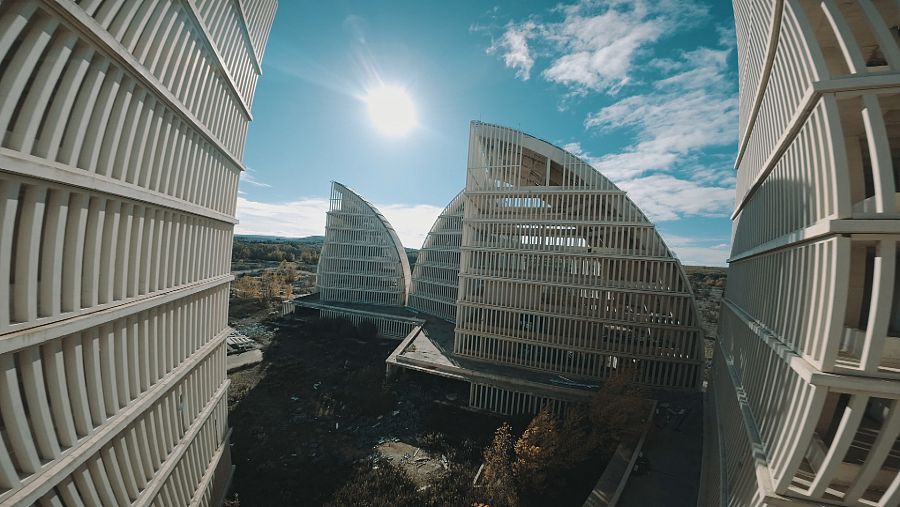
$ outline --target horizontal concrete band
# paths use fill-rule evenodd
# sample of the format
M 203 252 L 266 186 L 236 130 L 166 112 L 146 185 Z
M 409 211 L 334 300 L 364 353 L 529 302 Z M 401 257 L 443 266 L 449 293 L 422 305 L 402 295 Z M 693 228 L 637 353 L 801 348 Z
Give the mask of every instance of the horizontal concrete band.
M 557 226 L 560 220 L 553 218 L 466 218 L 464 224 L 478 224 L 478 223 L 503 225 L 508 224 L 519 225 L 525 222 L 530 226 L 537 225 L 544 225 Z M 584 218 L 570 221 L 567 225 L 571 227 L 580 226 L 621 226 L 649 228 L 655 229 L 655 225 L 639 221 L 619 221 L 603 219 L 602 218 L 596 219 Z
M 140 497 L 131 505 L 139 507 L 150 505 L 174 470 L 203 426 L 209 419 L 216 407 L 227 393 L 231 380 L 226 378 L 223 383 L 216 391 L 192 424 L 181 440 L 172 451 L 166 461 L 151 481 L 142 492 Z M 215 470 L 215 465 L 221 456 L 222 445 L 211 461 L 212 470 Z M 195 492 L 201 491 L 208 482 L 200 481 Z
M 215 473 L 224 454 L 226 449 L 230 444 L 230 438 L 232 431 L 229 429 L 225 437 L 213 455 L 198 485 L 190 504 L 192 506 L 200 505 L 202 499 L 208 487 L 215 477 Z M 230 379 L 226 382 L 230 385 Z M 222 491 L 223 495 L 228 492 Z
M 900 381 L 860 376 L 826 373 L 819 370 L 796 352 L 785 345 L 776 334 L 744 311 L 738 306 L 726 298 L 722 302 L 737 315 L 752 331 L 801 377 L 810 384 L 832 388 L 837 391 L 848 393 L 859 393 L 889 399 L 900 399 Z
M 744 429 L 753 449 L 754 468 L 759 488 L 765 497 L 776 496 L 771 473 L 768 467 L 767 457 L 764 451 L 764 445 L 750 407 L 746 397 L 739 394 L 744 392 L 742 384 L 738 381 L 740 377 L 734 370 L 733 362 L 726 358 L 725 360 L 728 376 L 734 390 L 738 393 L 737 402 L 739 406 Z
M 13 495 L 3 500 L 3 505 L 31 505 L 77 469 L 87 460 L 139 418 L 156 402 L 164 396 L 192 371 L 200 363 L 222 347 L 231 329 L 227 328 L 195 352 L 167 375 L 134 400 L 120 412 L 108 419 L 75 445 L 66 451 L 57 459 L 49 463 L 45 468 L 22 481 L 20 489 L 14 491 Z M 216 401 L 227 392 L 228 381 L 226 380 L 212 399 Z M 215 404 L 210 402 L 201 414 L 208 416 Z M 173 453 L 166 462 L 178 462 Z M 189 438 L 187 434 L 182 441 Z M 197 417 L 198 422 L 203 417 Z
M 775 145 L 768 158 L 743 196 L 737 203 L 731 217 L 733 221 L 773 170 L 807 121 L 819 100 L 823 95 L 831 93 L 854 94 L 858 95 L 870 91 L 877 91 L 881 93 L 890 93 L 884 90 L 900 86 L 900 74 L 888 74 L 879 76 L 872 76 L 850 77 L 814 82 L 805 92 L 800 104 L 789 122 L 787 127 Z
M 85 171 L 6 148 L 0 147 L 0 171 L 24 177 L 39 179 L 53 185 L 76 187 L 117 197 L 207 218 L 231 225 L 238 223 L 237 219 L 230 215 L 164 194 L 121 182 L 112 178 Z
M 691 358 L 683 358 L 657 355 L 637 354 L 612 350 L 596 349 L 590 349 L 582 347 L 547 344 L 535 341 L 516 340 L 490 333 L 479 333 L 479 335 L 505 341 L 549 348 L 566 352 L 571 351 L 623 358 L 663 362 L 678 365 L 699 365 L 703 363 L 703 359 L 699 357 Z M 554 374 L 558 373 L 526 365 L 517 364 L 512 367 Z M 462 355 L 468 360 L 496 364 L 495 360 L 466 355 Z M 596 381 L 596 378 L 582 376 L 583 380 Z M 559 372 L 559 374 L 574 376 L 580 376 L 576 374 Z M 468 333 L 463 328 L 459 333 Z
M 588 390 L 572 388 L 568 388 L 535 382 L 523 379 L 516 380 L 506 376 L 492 374 L 481 370 L 472 370 L 460 368 L 451 369 L 440 365 L 402 356 L 396 356 L 391 363 L 398 366 L 458 380 L 463 380 L 477 383 L 481 382 L 509 389 L 522 391 L 572 401 L 585 401 L 593 392 Z M 538 369 L 531 370 L 545 372 Z
M 157 95 L 162 101 L 176 112 L 193 128 L 202 135 L 212 144 L 236 167 L 243 171 L 244 167 L 240 159 L 225 147 L 224 143 L 179 100 L 131 54 L 105 30 L 100 27 L 78 4 L 65 0 L 43 0 L 44 4 L 79 31 L 82 36 L 88 39 L 97 47 L 101 49 L 127 68 L 130 72 Z
M 213 56 L 217 67 L 223 75 L 231 93 L 238 102 L 245 117 L 249 122 L 253 119 L 250 107 L 245 98 L 237 86 L 231 71 L 225 61 L 214 40 L 201 17 L 193 0 L 188 0 L 184 3 L 189 7 L 186 9 L 189 13 L 193 22 L 203 35 L 202 40 L 206 42 L 207 48 Z M 258 70 L 256 74 L 261 74 Z
M 586 248 L 582 251 L 576 253 L 549 249 L 543 250 L 520 248 L 508 248 L 484 246 L 464 246 L 459 247 L 459 251 L 482 251 L 504 253 L 524 254 L 536 256 L 539 255 L 547 255 L 564 257 L 568 258 L 595 257 L 605 259 L 618 259 L 639 260 L 658 261 L 662 262 L 669 261 L 674 263 L 678 260 L 669 256 L 660 255 L 658 256 L 651 256 L 632 254 L 621 252 L 610 252 L 604 251 L 598 248 L 588 252 Z
M 245 9 L 243 0 L 230 0 L 236 3 L 241 14 L 239 17 L 242 23 L 242 33 L 246 34 L 246 39 L 252 50 L 251 52 L 254 57 L 253 62 L 256 68 L 261 71 L 261 62 L 262 56 L 265 46 L 265 37 L 261 42 L 261 43 L 253 41 L 253 35 L 251 32 L 249 24 L 251 20 L 248 13 Z
M 739 253 L 728 259 L 730 264 L 768 253 L 836 235 L 870 235 L 874 238 L 880 235 L 888 235 L 895 236 L 900 234 L 900 220 L 894 219 L 837 219 L 827 218 L 798 231 L 794 231 Z
M 301 300 L 294 303 L 298 306 L 326 311 L 333 311 L 366 317 L 372 317 L 419 325 L 424 324 L 424 319 L 395 315 L 388 313 L 380 313 L 376 311 L 370 311 L 344 307 L 339 304 L 333 305 L 326 302 L 318 303 L 306 303 Z
M 128 301 L 86 308 L 80 311 L 61 315 L 50 320 L 40 320 L 30 323 L 27 328 L 10 332 L 0 336 L 0 354 L 5 354 L 77 332 L 146 310 L 228 283 L 235 278 L 232 274 L 226 274 L 174 289 Z
M 249 49 L 250 60 L 256 72 L 260 75 L 262 74 L 260 56 L 254 46 L 248 24 L 248 19 L 243 7 L 241 0 L 226 0 L 233 2 L 236 6 L 239 16 L 241 37 L 245 44 Z
M 558 287 L 609 292 L 619 292 L 631 294 L 638 294 L 664 296 L 676 298 L 690 298 L 694 296 L 690 293 L 661 289 L 657 290 L 642 288 L 584 283 L 569 283 L 561 281 L 538 280 L 531 278 L 519 278 L 485 275 L 478 273 L 469 272 L 469 273 L 460 274 L 459 277 L 474 280 L 487 280 L 512 283 L 515 284 L 533 284 L 538 283 L 542 286 L 549 287 Z M 640 285 L 636 281 L 635 285 Z M 430 282 L 433 283 L 442 283 L 440 282 Z
M 579 194 L 602 195 L 623 195 L 628 193 L 618 189 L 597 189 L 577 187 L 538 186 L 526 187 L 522 186 L 514 189 L 505 190 L 501 189 L 490 190 L 480 190 L 478 189 L 466 191 L 466 195 L 491 195 L 503 198 L 514 198 L 523 193 L 522 189 L 528 189 L 534 193 L 529 192 L 529 197 L 538 196 L 542 194 L 554 194 L 575 195 Z M 443 214 L 439 216 L 456 216 L 460 217 L 463 215 Z
M 677 330 L 696 331 L 697 329 L 695 325 L 687 325 L 641 321 L 605 318 L 603 317 L 593 318 L 582 315 L 564 314 L 557 312 L 552 312 L 533 310 L 528 310 L 527 313 L 531 315 L 540 315 L 550 317 L 583 320 L 587 322 L 617 325 L 628 326 L 654 327 Z M 457 300 L 456 304 L 461 307 L 465 306 L 473 308 L 478 308 L 493 309 L 507 311 L 521 311 L 521 309 L 516 307 L 495 305 L 476 302 Z

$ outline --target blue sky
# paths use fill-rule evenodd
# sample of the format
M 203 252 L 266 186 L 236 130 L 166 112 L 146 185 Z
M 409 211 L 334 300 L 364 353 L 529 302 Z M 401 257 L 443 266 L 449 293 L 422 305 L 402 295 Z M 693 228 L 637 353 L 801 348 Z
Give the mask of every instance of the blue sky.
M 263 75 L 257 87 L 240 188 L 237 232 L 294 236 L 322 234 L 331 179 L 346 184 L 377 205 L 397 229 L 406 246 L 418 249 L 439 210 L 464 186 L 469 120 L 476 119 L 515 127 L 576 152 L 618 184 L 653 219 L 672 249 L 688 264 L 723 265 L 728 254 L 734 190 L 733 164 L 737 139 L 737 77 L 731 4 L 713 0 L 584 0 L 580 2 L 371 2 L 367 1 L 301 2 L 282 0 L 277 13 L 263 63 Z M 419 124 L 403 137 L 386 137 L 374 128 L 361 97 L 380 83 L 405 87 L 415 106 Z

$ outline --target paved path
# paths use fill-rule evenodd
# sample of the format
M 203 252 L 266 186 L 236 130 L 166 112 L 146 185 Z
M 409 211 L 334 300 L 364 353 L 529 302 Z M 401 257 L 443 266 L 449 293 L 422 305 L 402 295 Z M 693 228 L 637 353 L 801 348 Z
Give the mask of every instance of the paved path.
M 632 474 L 618 503 L 619 507 L 696 507 L 702 455 L 702 398 L 700 393 L 658 395 L 658 413 L 643 448 L 643 454 L 650 462 L 647 472 L 639 475 Z M 685 411 L 683 415 L 676 414 L 681 410 Z

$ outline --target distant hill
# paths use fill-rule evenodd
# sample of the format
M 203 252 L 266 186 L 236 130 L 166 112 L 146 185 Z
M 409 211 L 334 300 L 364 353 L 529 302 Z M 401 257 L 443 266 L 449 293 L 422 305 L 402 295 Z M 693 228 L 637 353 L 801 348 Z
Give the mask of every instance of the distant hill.
M 711 266 L 687 265 L 683 265 L 685 272 L 688 276 L 697 275 L 720 277 L 725 277 L 727 274 L 727 267 Z
M 312 236 L 301 238 L 293 238 L 259 235 L 235 235 L 232 250 L 232 262 L 257 261 L 272 261 L 279 262 L 284 260 L 301 262 L 305 264 L 316 264 L 324 240 L 324 236 Z
M 236 234 L 233 240 L 248 243 L 285 243 L 306 245 L 315 246 L 320 246 L 324 241 L 324 236 L 310 236 L 299 238 L 293 238 L 276 236 L 258 235 L 246 235 Z
M 300 238 L 296 238 L 262 235 L 252 235 L 236 234 L 233 241 L 245 243 L 284 244 L 291 244 L 318 247 L 321 247 L 324 242 L 325 236 L 309 236 Z M 414 248 L 405 247 L 407 254 L 412 255 L 417 254 L 419 250 Z

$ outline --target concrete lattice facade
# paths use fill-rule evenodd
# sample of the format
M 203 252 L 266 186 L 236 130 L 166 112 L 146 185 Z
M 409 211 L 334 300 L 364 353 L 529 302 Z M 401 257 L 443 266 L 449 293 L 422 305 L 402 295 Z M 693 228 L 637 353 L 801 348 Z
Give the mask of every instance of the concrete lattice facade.
M 409 300 L 409 306 L 419 311 L 452 322 L 456 319 L 456 303 L 458 295 L 460 253 L 464 204 L 464 196 L 461 191 L 451 201 L 441 213 L 430 230 L 420 251 L 412 275 L 412 282 Z
M 900 290 L 897 243 L 900 238 L 900 33 L 900 4 L 893 0 L 734 0 L 740 75 L 740 135 L 732 253 L 711 382 L 710 408 L 717 416 L 709 441 L 719 447 L 707 455 L 720 458 L 707 464 L 705 505 L 862 505 L 897 506 L 900 502 Z
M 228 442 L 225 354 L 232 232 L 243 148 L 261 57 L 276 8 L 276 0 L 213 0 L 79 1 L 42 0 L 0 2 L 0 328 L 0 505 L 207 505 L 221 501 L 231 470 Z
M 316 285 L 322 303 L 358 303 L 391 306 L 405 306 L 411 277 L 409 263 L 404 248 L 392 226 L 374 206 L 351 190 L 339 183 L 333 181 L 330 203 L 330 209 L 327 215 L 325 238 L 319 260 Z
M 671 254 L 652 224 L 621 190 L 581 159 L 557 147 L 516 130 L 474 121 L 471 128 L 462 236 L 454 352 L 458 356 L 494 364 L 601 380 L 613 376 L 622 366 L 636 369 L 638 382 L 659 387 L 697 388 L 701 373 L 702 349 L 694 299 L 678 260 Z

